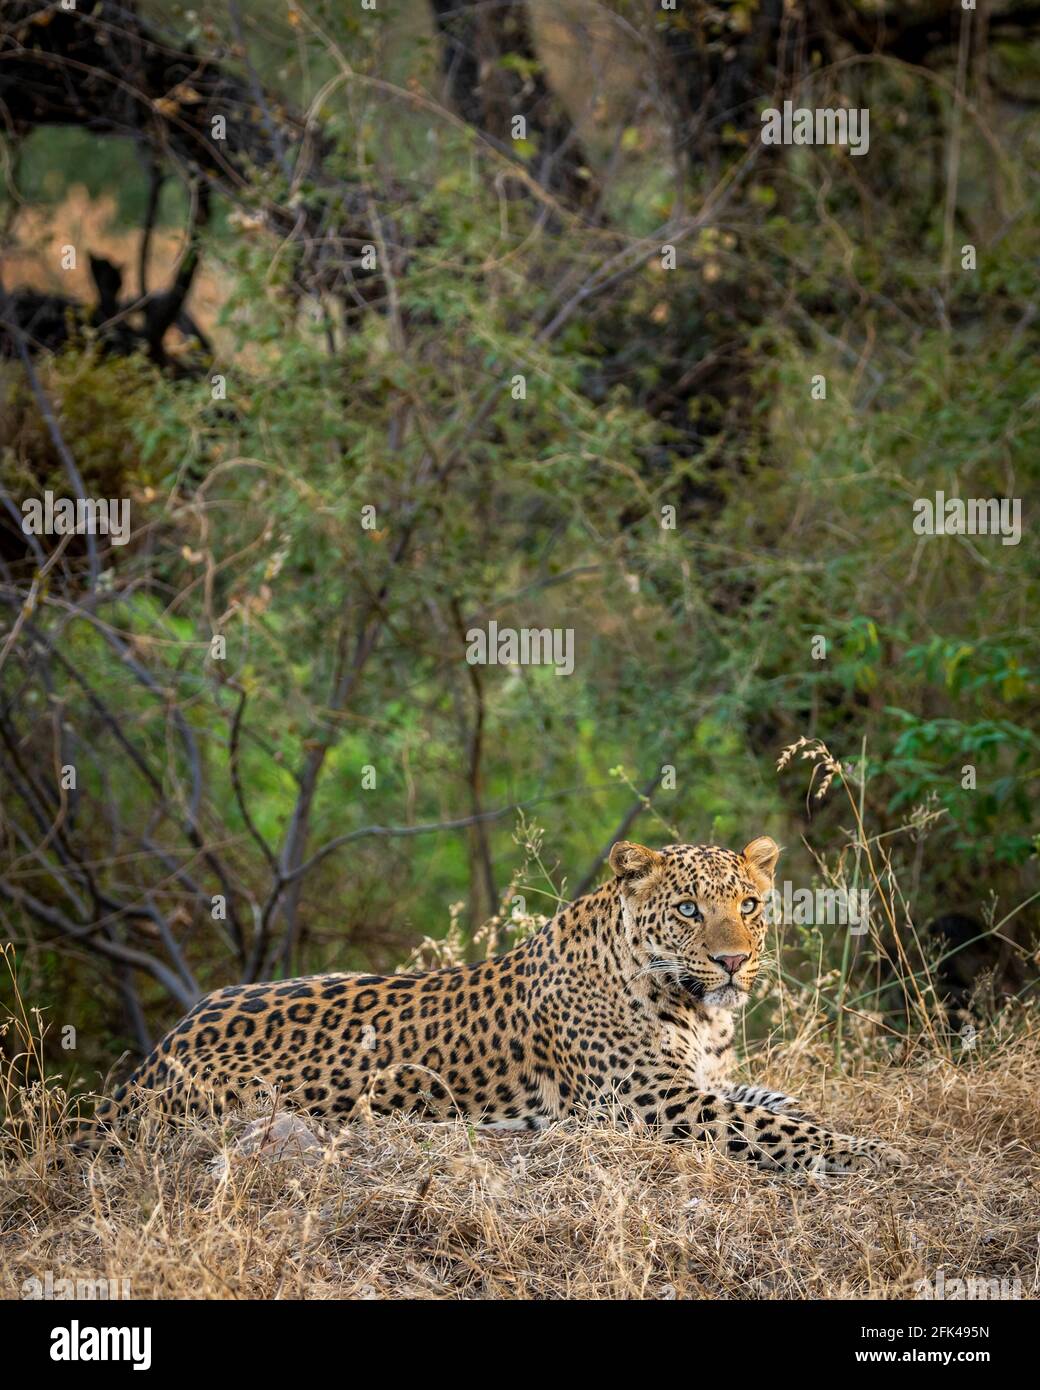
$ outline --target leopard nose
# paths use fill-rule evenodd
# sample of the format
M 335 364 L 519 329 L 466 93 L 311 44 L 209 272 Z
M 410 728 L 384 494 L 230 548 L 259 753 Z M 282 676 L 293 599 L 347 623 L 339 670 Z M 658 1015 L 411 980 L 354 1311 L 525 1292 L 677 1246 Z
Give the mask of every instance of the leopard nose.
M 748 958 L 747 954 L 739 955 L 721 955 L 710 958 L 715 962 L 720 964 L 732 975 L 736 974 L 740 967 L 745 963 Z

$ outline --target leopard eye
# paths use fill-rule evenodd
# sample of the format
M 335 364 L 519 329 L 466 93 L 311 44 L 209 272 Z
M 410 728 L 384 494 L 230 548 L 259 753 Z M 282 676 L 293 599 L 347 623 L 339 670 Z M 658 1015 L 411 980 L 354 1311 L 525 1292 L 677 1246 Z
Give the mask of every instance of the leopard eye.
M 759 905 L 758 899 L 752 897 L 748 897 L 743 900 L 741 904 L 741 911 L 743 915 L 750 915 L 756 910 Z
M 688 900 L 682 902 L 677 905 L 678 912 L 685 917 L 692 920 L 702 920 L 702 915 L 700 910 L 695 902 Z

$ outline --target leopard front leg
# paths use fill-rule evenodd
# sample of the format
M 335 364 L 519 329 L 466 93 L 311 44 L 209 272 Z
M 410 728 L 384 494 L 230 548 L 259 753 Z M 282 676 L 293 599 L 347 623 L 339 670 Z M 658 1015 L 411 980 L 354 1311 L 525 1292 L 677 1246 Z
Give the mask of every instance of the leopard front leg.
M 645 1093 L 634 1098 L 631 1108 L 638 1119 L 658 1130 L 663 1138 L 670 1141 L 695 1140 L 714 1143 L 724 1152 L 775 1170 L 844 1173 L 875 1170 L 884 1166 L 898 1166 L 904 1161 L 901 1154 L 883 1143 L 833 1133 L 801 1117 L 780 1114 L 761 1106 L 743 1104 L 719 1093 L 690 1090 L 673 1086 L 657 1094 Z

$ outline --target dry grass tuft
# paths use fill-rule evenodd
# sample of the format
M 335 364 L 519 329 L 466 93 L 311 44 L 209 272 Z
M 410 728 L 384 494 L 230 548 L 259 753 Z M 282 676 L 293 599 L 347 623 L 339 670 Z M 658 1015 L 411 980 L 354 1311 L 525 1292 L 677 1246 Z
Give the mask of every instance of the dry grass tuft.
M 759 1079 L 782 1084 L 842 1130 L 887 1138 L 913 1156 L 914 1167 L 872 1179 L 776 1176 L 698 1146 L 663 1144 L 651 1136 L 569 1122 L 537 1135 L 502 1136 L 399 1119 L 350 1124 L 334 1134 L 306 1121 L 323 1143 L 263 1142 L 256 1111 L 222 1126 L 198 1123 L 186 1131 L 162 1126 L 115 1158 L 67 1159 L 64 1167 L 45 1166 L 24 1133 L 9 1127 L 0 1144 L 0 1293 L 15 1298 L 29 1278 L 128 1280 L 137 1298 L 276 1298 L 711 1299 L 913 1297 L 915 1280 L 944 1276 L 1020 1280 L 1021 1298 L 1037 1297 L 1040 1218 L 1040 1053 L 1031 1034 L 1001 1043 L 998 1054 L 954 1062 L 933 1055 L 903 1068 L 850 1060 L 851 1075 L 828 1081 L 824 1050 L 800 1049 Z

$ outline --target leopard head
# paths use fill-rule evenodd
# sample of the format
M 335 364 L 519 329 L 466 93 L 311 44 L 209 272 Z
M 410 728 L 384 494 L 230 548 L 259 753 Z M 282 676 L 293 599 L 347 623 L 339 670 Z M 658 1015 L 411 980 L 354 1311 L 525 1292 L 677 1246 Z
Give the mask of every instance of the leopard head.
M 622 899 L 626 935 L 641 974 L 651 975 L 703 1004 L 734 1009 L 744 1005 L 759 969 L 766 932 L 765 908 L 780 850 L 773 840 L 763 835 L 751 841 L 740 853 L 712 846 L 670 845 L 658 851 L 625 841 L 615 844 L 608 858 Z

